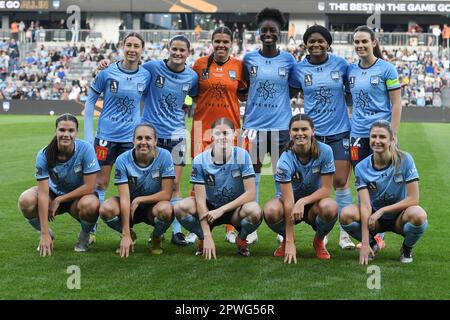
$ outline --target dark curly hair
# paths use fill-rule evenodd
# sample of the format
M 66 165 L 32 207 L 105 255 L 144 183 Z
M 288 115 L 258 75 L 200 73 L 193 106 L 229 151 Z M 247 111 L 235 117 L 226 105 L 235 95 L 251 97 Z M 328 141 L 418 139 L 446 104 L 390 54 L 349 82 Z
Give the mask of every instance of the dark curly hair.
M 285 19 L 283 15 L 280 10 L 273 8 L 265 8 L 259 12 L 256 17 L 256 22 L 258 26 L 264 21 L 267 20 L 272 20 L 276 22 L 280 25 L 280 30 L 285 24 Z

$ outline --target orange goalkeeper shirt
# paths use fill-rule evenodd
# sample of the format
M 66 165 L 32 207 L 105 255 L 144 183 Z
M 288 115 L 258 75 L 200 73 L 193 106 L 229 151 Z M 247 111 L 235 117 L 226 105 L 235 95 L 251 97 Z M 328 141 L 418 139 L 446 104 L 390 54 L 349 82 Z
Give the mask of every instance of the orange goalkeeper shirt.
M 193 124 L 191 132 L 191 156 L 194 157 L 203 151 L 211 142 L 211 125 L 217 119 L 223 117 L 229 118 L 233 123 L 236 129 L 240 129 L 240 104 L 238 98 L 238 89 L 245 89 L 246 85 L 242 60 L 241 61 L 232 57 L 222 65 L 218 65 L 213 59 L 208 72 L 207 68 L 208 60 L 208 56 L 204 56 L 196 60 L 193 69 L 198 75 L 199 79 L 199 93 L 197 97 L 196 107 L 193 118 Z

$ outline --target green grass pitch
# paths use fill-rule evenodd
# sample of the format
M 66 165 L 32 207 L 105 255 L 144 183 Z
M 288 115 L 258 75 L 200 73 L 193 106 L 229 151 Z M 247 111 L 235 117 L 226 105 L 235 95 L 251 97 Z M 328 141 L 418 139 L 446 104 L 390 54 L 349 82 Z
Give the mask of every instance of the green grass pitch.
M 302 224 L 296 227 L 298 265 L 288 265 L 272 255 L 276 245 L 275 234 L 263 223 L 258 230 L 259 241 L 251 247 L 251 257 L 243 258 L 237 255 L 234 245 L 224 242 L 224 226 L 214 229 L 218 260 L 210 261 L 194 256 L 195 246 L 177 247 L 166 240 L 164 244 L 164 255 L 151 256 L 146 241 L 152 229 L 144 224 L 136 226 L 138 237 L 135 253 L 127 259 L 122 259 L 115 253 L 120 237 L 101 221 L 97 235 L 97 243 L 84 255 L 72 251 L 80 226 L 67 214 L 58 217 L 52 224 L 56 237 L 54 256 L 43 258 L 35 251 L 40 237 L 26 222 L 17 208 L 17 199 L 22 191 L 34 185 L 35 157 L 38 150 L 49 142 L 53 134 L 55 117 L 47 116 L 21 116 L 5 115 L 0 117 L 0 222 L 0 299 L 267 299 L 450 299 L 450 253 L 448 249 L 450 177 L 450 150 L 448 143 L 450 128 L 449 124 L 402 123 L 399 138 L 400 147 L 413 155 L 420 174 L 420 204 L 429 214 L 429 228 L 414 250 L 414 263 L 405 266 L 399 262 L 399 250 L 402 240 L 400 236 L 390 233 L 386 234 L 387 248 L 380 252 L 371 264 L 380 267 L 381 289 L 369 290 L 367 267 L 358 265 L 358 251 L 343 251 L 338 246 L 338 225 L 330 233 L 328 248 L 332 256 L 331 261 L 320 261 L 315 258 L 312 246 L 313 232 L 309 226 Z M 67 289 L 67 268 L 72 265 L 80 266 L 81 273 L 81 290 Z M 273 176 L 264 176 L 260 189 L 260 205 L 269 199 L 274 193 Z M 190 166 L 184 169 L 182 189 L 183 195 L 187 196 L 190 189 L 188 181 Z M 108 197 L 117 193 L 113 184 L 108 191 Z M 169 230 L 165 239 L 171 239 Z

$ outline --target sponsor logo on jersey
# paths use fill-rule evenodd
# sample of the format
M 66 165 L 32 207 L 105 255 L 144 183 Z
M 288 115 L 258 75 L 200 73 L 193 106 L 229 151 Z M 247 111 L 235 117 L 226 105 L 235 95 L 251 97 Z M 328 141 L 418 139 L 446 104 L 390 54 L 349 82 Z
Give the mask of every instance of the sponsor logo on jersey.
M 163 88 L 165 83 L 165 78 L 159 75 L 156 78 L 155 82 L 155 86 L 159 88 Z
M 349 79 L 349 82 L 350 88 L 353 88 L 355 84 L 355 76 L 351 76 Z
M 110 80 L 110 92 L 113 93 L 117 93 L 119 88 L 119 82 L 115 80 Z
M 100 161 L 106 161 L 108 153 L 108 149 L 107 147 L 103 147 L 98 145 L 98 146 L 95 147 L 96 151 L 97 160 Z
M 305 81 L 305 86 L 311 86 L 312 84 L 312 75 L 310 74 L 306 74 L 305 76 L 304 83 Z
M 121 177 L 121 172 L 120 170 L 116 168 L 115 171 L 114 179 L 117 180 L 119 180 Z
M 203 69 L 202 72 L 202 80 L 206 80 L 209 79 L 210 76 L 209 69 Z
M 210 174 L 206 174 L 205 179 L 205 181 L 206 185 L 211 186 L 215 186 L 215 179 L 214 175 Z
M 258 66 L 251 66 L 250 71 L 250 77 L 253 78 L 257 76 L 258 68 Z
M 197 168 L 193 167 L 191 173 L 191 177 L 196 178 L 197 178 L 198 174 L 198 172 Z
M 368 189 L 371 191 L 377 191 L 377 185 L 375 181 L 372 181 L 368 183 Z
M 97 161 L 97 160 L 95 157 L 87 167 L 89 169 L 95 166 Z

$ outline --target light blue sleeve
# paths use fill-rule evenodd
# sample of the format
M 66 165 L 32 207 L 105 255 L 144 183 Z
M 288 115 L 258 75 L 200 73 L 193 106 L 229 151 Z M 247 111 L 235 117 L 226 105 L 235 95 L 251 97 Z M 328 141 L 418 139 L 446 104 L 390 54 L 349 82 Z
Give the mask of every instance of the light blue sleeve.
M 404 169 L 405 182 L 407 183 L 419 179 L 419 175 L 413 159 L 411 155 L 408 153 L 404 153 Z
M 300 89 L 302 90 L 301 82 L 300 77 L 300 70 L 301 66 L 300 63 L 297 63 L 292 70 L 291 76 L 289 81 L 289 85 L 294 88 Z
M 197 73 L 193 72 L 193 77 L 191 89 L 189 92 L 189 96 L 194 97 L 198 96 L 198 77 Z
M 125 159 L 125 154 L 122 154 L 122 155 L 118 157 L 115 163 L 115 167 L 114 184 L 116 185 L 121 184 L 128 183 L 128 179 L 126 166 Z
M 248 54 L 247 54 L 245 55 L 244 56 L 243 60 L 244 72 L 245 80 L 249 81 L 249 79 L 250 79 L 247 66 L 248 62 Z M 250 84 L 248 81 L 248 87 Z
M 246 150 L 243 149 L 239 150 L 243 153 L 244 157 L 243 156 L 244 160 L 243 163 L 239 166 L 241 166 L 241 174 L 243 178 L 248 177 L 255 176 L 255 172 L 252 163 L 251 158 L 249 154 Z
M 44 180 L 49 178 L 49 175 L 47 163 L 44 150 L 40 150 L 36 157 L 36 180 Z
M 195 158 L 193 162 L 191 175 L 190 180 L 191 183 L 196 184 L 205 184 L 205 179 L 203 173 L 201 161 L 202 157 L 202 153 Z
M 100 167 L 96 156 L 94 148 L 92 144 L 86 144 L 85 146 L 85 150 L 83 156 L 83 174 L 89 174 L 94 173 L 100 171 Z
M 384 73 L 384 77 L 383 81 L 385 82 L 386 87 L 389 91 L 397 89 L 401 87 L 399 80 L 398 73 L 396 69 L 391 63 L 387 63 L 386 72 Z
M 94 79 L 91 85 L 91 89 L 93 90 L 99 95 L 103 92 L 104 92 L 106 85 L 106 76 L 108 68 L 106 68 L 98 73 L 96 77 Z
M 321 174 L 323 175 L 333 173 L 337 170 L 335 170 L 334 159 L 331 147 L 327 146 L 329 145 L 324 145 L 321 151 Z
M 361 162 L 357 164 L 355 168 L 355 187 L 357 191 L 360 191 L 362 189 L 367 188 L 367 183 L 364 179 L 362 172 L 362 168 L 361 164 L 364 162 Z
M 172 158 L 170 154 L 167 150 L 161 149 L 162 150 L 166 151 L 162 153 L 163 158 L 162 161 L 162 178 L 171 178 L 175 177 L 174 165 L 173 162 Z
M 85 104 L 84 117 L 84 140 L 92 145 L 94 145 L 93 125 L 93 117 L 94 115 L 95 105 L 100 95 L 91 88 L 89 91 L 88 97 Z
M 275 175 L 275 181 L 283 183 L 287 183 L 291 182 L 293 174 L 293 168 L 290 163 L 288 153 L 287 151 L 282 154 L 277 163 L 277 167 Z

